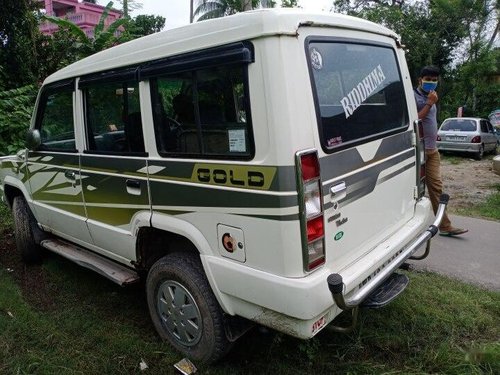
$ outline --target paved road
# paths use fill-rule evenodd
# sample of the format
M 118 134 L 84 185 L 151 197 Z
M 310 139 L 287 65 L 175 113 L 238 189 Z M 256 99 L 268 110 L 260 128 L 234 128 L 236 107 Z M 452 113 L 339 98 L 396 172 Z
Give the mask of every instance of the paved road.
M 414 269 L 423 269 L 446 275 L 458 279 L 493 290 L 500 291 L 500 223 L 497 222 L 451 215 L 450 219 L 455 227 L 469 228 L 469 232 L 461 236 L 453 237 L 445 237 L 436 235 L 432 241 L 430 256 L 421 261 L 408 261 Z M 420 249 L 417 254 L 421 253 Z

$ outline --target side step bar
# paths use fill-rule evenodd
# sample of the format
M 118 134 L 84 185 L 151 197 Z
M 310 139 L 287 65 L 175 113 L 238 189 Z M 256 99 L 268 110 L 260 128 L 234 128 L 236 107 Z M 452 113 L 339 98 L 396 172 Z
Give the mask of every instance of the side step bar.
M 121 265 L 75 245 L 59 239 L 48 239 L 42 241 L 39 245 L 70 260 L 81 266 L 94 271 L 121 286 L 127 285 L 138 281 L 139 277 L 138 273 Z

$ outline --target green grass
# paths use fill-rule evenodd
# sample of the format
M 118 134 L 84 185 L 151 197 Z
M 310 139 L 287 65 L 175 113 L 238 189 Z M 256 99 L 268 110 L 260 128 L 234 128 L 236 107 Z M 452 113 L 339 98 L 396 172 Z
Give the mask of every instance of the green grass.
M 224 361 L 211 367 L 196 364 L 202 374 L 478 374 L 500 374 L 500 293 L 488 291 L 434 274 L 409 271 L 411 283 L 403 295 L 386 307 L 378 310 L 363 310 L 357 330 L 347 335 L 324 330 L 311 340 L 303 341 L 282 334 L 254 329 L 240 339 Z M 9 246 L 2 246 L 3 236 L 0 240 L 0 374 L 119 374 L 140 373 L 139 365 L 142 360 L 150 367 L 143 373 L 152 374 L 176 374 L 173 366 L 182 356 L 160 341 L 150 321 L 142 285 L 122 289 L 94 273 L 49 253 L 43 265 L 26 267 L 20 263 L 11 238 Z M 9 212 L 0 205 L 0 233 L 7 234 L 12 221 L 5 215 Z
M 356 331 L 347 335 L 324 331 L 310 341 L 302 341 L 277 333 L 263 333 L 256 329 L 240 339 L 224 362 L 211 366 L 198 366 L 203 374 L 303 374 L 307 373 L 330 374 L 376 374 L 389 373 L 412 374 L 438 373 L 453 374 L 500 374 L 500 295 L 433 274 L 410 272 L 411 284 L 402 296 L 383 309 L 362 311 L 360 325 Z M 183 357 L 158 340 L 150 321 L 141 287 L 123 289 L 94 274 L 55 256 L 49 256 L 43 267 L 31 267 L 25 272 L 44 275 L 42 290 L 23 289 L 14 281 L 16 269 L 12 274 L 0 269 L 0 374 L 33 374 L 110 374 L 139 372 L 139 363 L 143 360 L 149 365 L 148 374 L 173 374 L 173 364 Z
M 442 157 L 443 161 L 446 161 L 453 165 L 457 165 L 463 162 L 464 161 L 464 157 L 458 156 L 451 154 L 441 153 L 441 159 Z
M 11 229 L 13 224 L 12 217 L 9 208 L 4 204 L 0 200 L 0 235 L 5 231 Z
M 500 222 L 500 184 L 494 185 L 495 191 L 494 193 L 487 197 L 485 201 L 480 203 L 476 205 L 472 205 L 466 208 L 457 208 L 454 213 L 458 215 L 466 216 L 471 217 L 477 217 L 496 220 Z

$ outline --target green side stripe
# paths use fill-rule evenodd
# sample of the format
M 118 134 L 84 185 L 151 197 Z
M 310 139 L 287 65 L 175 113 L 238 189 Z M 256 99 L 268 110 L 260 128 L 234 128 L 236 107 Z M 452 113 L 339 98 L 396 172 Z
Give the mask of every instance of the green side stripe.
M 89 220 L 93 220 L 101 222 L 105 224 L 112 225 L 125 225 L 131 222 L 132 218 L 139 210 L 135 208 L 118 208 L 102 207 L 87 207 L 87 211 Z

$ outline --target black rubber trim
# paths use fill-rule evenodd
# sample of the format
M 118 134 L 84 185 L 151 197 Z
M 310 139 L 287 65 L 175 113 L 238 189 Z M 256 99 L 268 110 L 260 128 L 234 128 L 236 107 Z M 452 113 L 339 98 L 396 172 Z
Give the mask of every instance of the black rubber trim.
M 343 292 L 344 285 L 342 276 L 339 274 L 330 274 L 327 278 L 328 287 L 332 294 L 338 294 Z
M 440 198 L 440 202 L 438 203 L 443 204 L 448 204 L 449 198 L 450 198 L 448 194 L 442 193 L 444 194 L 441 194 Z
M 164 58 L 141 66 L 139 74 L 139 80 L 143 80 L 152 76 L 165 75 L 193 70 L 202 68 L 204 69 L 216 66 L 239 63 L 250 63 L 254 62 L 254 50 L 253 45 L 249 42 L 239 42 L 227 45 L 175 56 Z
M 81 77 L 78 83 L 78 88 L 81 89 L 97 84 L 106 83 L 127 82 L 131 82 L 138 81 L 138 67 L 127 67 L 113 70 L 100 72 Z
M 438 232 L 438 230 L 439 230 L 437 226 L 433 225 L 431 225 L 428 229 L 428 231 L 433 235 L 431 236 L 435 236 Z
M 148 157 L 150 153 L 144 152 L 130 152 L 110 151 L 90 150 L 85 150 L 84 149 L 83 154 L 96 155 L 106 155 L 117 156 L 121 156 L 128 157 L 126 156 L 135 157 Z
M 74 91 L 75 87 L 74 83 L 75 79 L 73 78 L 69 78 L 71 79 L 67 79 L 48 84 L 43 87 L 43 92 L 46 93 L 47 91 L 56 90 L 56 91 L 61 90 L 69 90 Z

